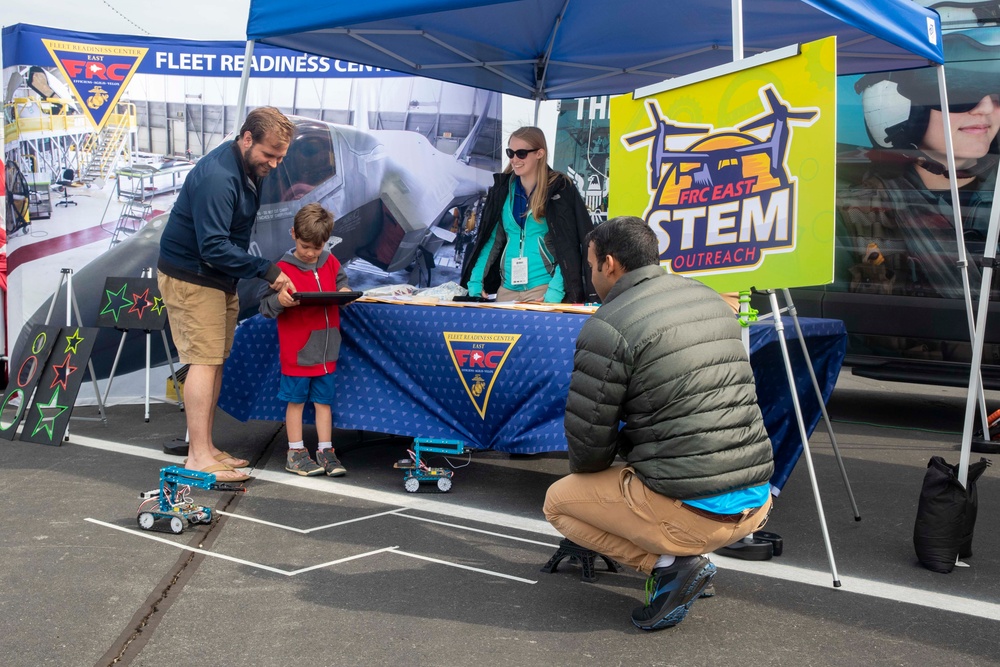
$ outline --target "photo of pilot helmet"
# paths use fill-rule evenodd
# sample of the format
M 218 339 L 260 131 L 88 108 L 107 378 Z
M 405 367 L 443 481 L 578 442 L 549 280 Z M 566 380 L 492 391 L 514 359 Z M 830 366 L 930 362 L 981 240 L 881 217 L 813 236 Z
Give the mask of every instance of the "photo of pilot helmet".
M 937 127 L 931 128 L 931 118 L 939 120 L 941 104 L 935 67 L 868 74 L 856 81 L 855 89 L 861 96 L 866 129 L 873 147 L 900 151 L 939 164 L 944 161 L 943 146 L 928 146 L 927 139 L 942 132 Z M 1000 123 L 1000 49 L 961 33 L 951 33 L 944 37 L 946 79 L 953 137 L 956 133 L 956 116 L 974 111 L 989 117 L 982 122 L 981 135 L 960 154 L 964 145 L 955 140 L 956 158 L 970 166 L 988 153 L 998 154 L 997 132 Z M 976 30 L 977 37 L 981 39 L 984 31 L 1000 38 L 1000 30 Z

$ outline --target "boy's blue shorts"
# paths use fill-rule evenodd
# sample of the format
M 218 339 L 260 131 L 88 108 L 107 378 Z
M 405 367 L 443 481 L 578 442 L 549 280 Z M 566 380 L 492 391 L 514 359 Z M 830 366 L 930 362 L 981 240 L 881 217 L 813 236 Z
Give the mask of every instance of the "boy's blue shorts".
M 281 375 L 278 399 L 290 403 L 297 404 L 309 402 L 327 405 L 332 405 L 335 397 L 335 385 L 333 373 L 319 376 L 309 377 L 302 377 Z

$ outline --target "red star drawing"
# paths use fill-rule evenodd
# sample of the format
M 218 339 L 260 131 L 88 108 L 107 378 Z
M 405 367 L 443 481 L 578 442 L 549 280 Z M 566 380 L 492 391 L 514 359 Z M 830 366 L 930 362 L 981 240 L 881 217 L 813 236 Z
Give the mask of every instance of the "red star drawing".
M 140 320 L 142 319 L 145 309 L 153 305 L 152 303 L 148 298 L 149 287 L 141 295 L 133 293 L 133 299 L 134 303 L 128 312 L 131 313 L 136 312 Z
M 52 366 L 52 367 L 56 374 L 50 388 L 60 385 L 64 391 L 68 391 L 67 384 L 70 375 L 77 370 L 77 367 L 70 365 L 71 355 L 67 354 L 62 364 Z

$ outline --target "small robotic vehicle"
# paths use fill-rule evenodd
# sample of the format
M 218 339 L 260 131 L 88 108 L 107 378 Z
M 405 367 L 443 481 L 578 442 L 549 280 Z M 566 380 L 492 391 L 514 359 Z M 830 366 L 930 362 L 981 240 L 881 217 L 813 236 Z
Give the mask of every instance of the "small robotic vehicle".
M 422 453 L 432 453 L 458 455 L 466 453 L 464 442 L 456 440 L 433 439 L 427 438 L 415 438 L 412 450 L 407 450 L 411 460 L 404 459 L 396 463 L 394 467 L 407 470 L 404 474 L 404 487 L 407 492 L 414 493 L 419 490 L 421 483 L 435 482 L 439 491 L 448 492 L 452 487 L 453 470 L 449 468 L 433 468 L 426 465 L 421 459 Z
M 246 489 L 242 485 L 218 482 L 214 474 L 195 471 L 176 466 L 161 468 L 159 488 L 139 494 L 141 502 L 137 511 L 137 524 L 144 530 L 151 530 L 181 534 L 187 524 L 209 524 L 212 520 L 212 511 L 210 507 L 193 504 L 189 494 L 192 487 L 210 490 L 245 493 Z

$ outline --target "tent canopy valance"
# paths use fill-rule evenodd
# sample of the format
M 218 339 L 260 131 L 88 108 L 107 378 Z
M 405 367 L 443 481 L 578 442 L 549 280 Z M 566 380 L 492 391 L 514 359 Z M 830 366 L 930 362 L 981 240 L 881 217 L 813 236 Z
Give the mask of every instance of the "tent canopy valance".
M 625 3 L 594 0 L 372 0 L 362 3 L 289 3 L 285 0 L 251 0 L 247 39 L 355 62 L 535 99 L 553 99 L 621 93 L 671 78 L 733 61 L 734 0 L 644 0 Z M 919 67 L 943 62 L 938 13 L 904 0 L 750 0 L 743 2 L 741 31 L 745 56 L 833 35 L 838 35 L 838 71 L 842 74 Z

